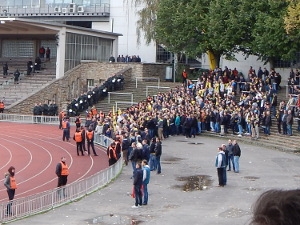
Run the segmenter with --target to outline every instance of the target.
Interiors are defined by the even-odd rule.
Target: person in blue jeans
[[[162,152],[162,145],[161,141],[159,137],[156,137],[155,153],[156,159],[157,170],[157,174],[160,174],[161,172],[161,168],[160,159]]]
[[[155,152],[156,140],[155,136],[153,139],[152,137],[152,141],[150,145],[150,170],[153,171],[157,169],[156,157]]]
[[[235,173],[239,173],[239,159],[241,155],[241,150],[236,140],[233,140],[232,145],[233,143],[233,150],[232,148],[234,159],[234,171]]]
[[[150,178],[150,166],[149,168],[147,160],[144,159],[142,162],[143,176],[143,195],[144,193],[143,201],[143,205],[147,205],[148,203],[148,190],[147,185],[149,184]]]

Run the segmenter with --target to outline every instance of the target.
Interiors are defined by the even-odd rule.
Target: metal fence
[[[69,184],[62,188],[58,188],[29,196],[13,200],[12,202],[0,203],[0,222],[2,223],[16,220],[53,209],[81,198],[93,192],[106,185],[120,173],[122,169],[122,156],[116,164],[97,173],[87,178]],[[17,122],[29,123],[33,123],[35,119],[31,116],[6,114],[0,114],[0,121],[8,121],[9,118],[14,119],[14,123],[19,119],[21,119]],[[110,145],[112,140],[104,136],[95,135],[95,143],[106,148],[106,147]],[[49,118],[49,123],[58,125],[58,120],[55,121],[50,119],[55,117],[40,117],[43,118],[40,122],[46,124]],[[7,206],[11,209],[11,214],[7,214]]]
[[[146,97],[149,95],[156,95],[160,90],[161,89],[167,90],[165,89],[171,90],[171,89],[170,87],[154,86],[146,86]]]
[[[140,80],[143,85],[145,82],[151,82],[149,81],[156,82],[157,82],[157,86],[160,86],[160,78],[156,77],[136,77],[135,80],[136,88],[138,88],[138,83]]]
[[[133,102],[133,93],[126,93],[112,92],[108,92],[108,104],[112,103],[110,102],[115,102],[121,100]]]

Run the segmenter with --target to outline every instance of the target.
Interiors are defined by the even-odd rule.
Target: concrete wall
[[[163,64],[120,63],[103,63],[91,62],[89,63],[83,63],[72,70],[67,72],[64,77],[53,81],[44,86],[42,89],[34,93],[30,96],[15,103],[6,109],[6,113],[31,114],[35,103],[43,103],[47,100],[53,100],[53,96],[56,96],[56,103],[60,110],[65,109],[66,105],[74,98],[79,97],[81,93],[87,91],[87,79],[95,79],[95,85],[99,85],[109,77],[114,75],[121,74],[125,75],[125,82],[129,80],[134,81],[136,77],[159,77],[164,80],[166,68],[167,65]],[[75,93],[70,93],[72,88]]]

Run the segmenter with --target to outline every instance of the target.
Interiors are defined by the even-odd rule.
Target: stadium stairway
[[[159,82],[151,80],[139,80],[136,84],[136,80],[131,80],[127,81],[125,78],[124,86],[123,90],[116,91],[111,94],[110,97],[107,97],[99,102],[96,106],[97,110],[106,113],[113,110],[113,108],[116,110],[121,109],[125,109],[132,105],[136,104],[146,99],[147,95],[155,96],[159,92],[163,93],[168,91],[173,88],[177,87],[181,83],[165,82]],[[159,84],[159,89],[158,87]],[[110,98],[110,103],[109,101]]]
[[[267,147],[272,149],[276,149],[276,150],[296,153],[300,152],[300,147],[298,141],[300,136],[300,132],[297,130],[298,124],[297,126],[298,121],[294,118],[292,129],[293,135],[291,136],[286,135],[278,134],[277,130],[277,126],[276,119],[272,117],[272,125],[270,131],[271,135],[264,135],[262,127],[260,130],[260,137],[256,140],[251,138],[251,136],[244,134],[241,138],[236,135],[228,134],[224,136],[220,136],[220,135],[213,132],[205,132],[200,135],[206,136],[219,137],[225,139],[223,144],[227,144],[227,139],[235,139],[239,142],[244,142],[248,144]],[[284,86],[278,93],[278,106],[281,100],[285,100],[287,103],[288,99],[286,96],[286,90]]]
[[[42,70],[30,74],[32,75],[26,75],[26,71],[22,69],[20,72],[19,83],[14,85],[14,76],[10,73],[6,78],[2,77],[0,79],[0,98],[5,100],[5,107],[10,105],[17,101],[27,97],[40,89],[49,82],[56,78],[55,59],[50,62],[42,62]],[[11,69],[12,67],[15,65],[11,65]]]

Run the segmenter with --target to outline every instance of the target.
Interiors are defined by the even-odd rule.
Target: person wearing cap
[[[64,198],[65,196],[66,198],[65,192],[65,188],[63,187],[67,184],[67,180],[69,173],[69,168],[67,164],[66,163],[66,159],[65,157],[61,157],[61,162],[58,163],[56,167],[56,171],[55,172],[58,178],[58,183],[57,187],[59,188],[58,190],[58,194],[60,198],[61,196],[62,194]],[[63,190],[61,193],[61,189]]]
[[[11,166],[10,166],[8,170],[8,173],[5,174],[4,185],[7,189],[7,191],[9,199],[9,203],[7,204],[6,215],[8,216],[12,215],[12,211],[11,209],[12,205],[12,201],[13,201],[15,195],[15,191],[17,188],[17,186],[16,181],[14,175],[15,177],[15,167]]]

